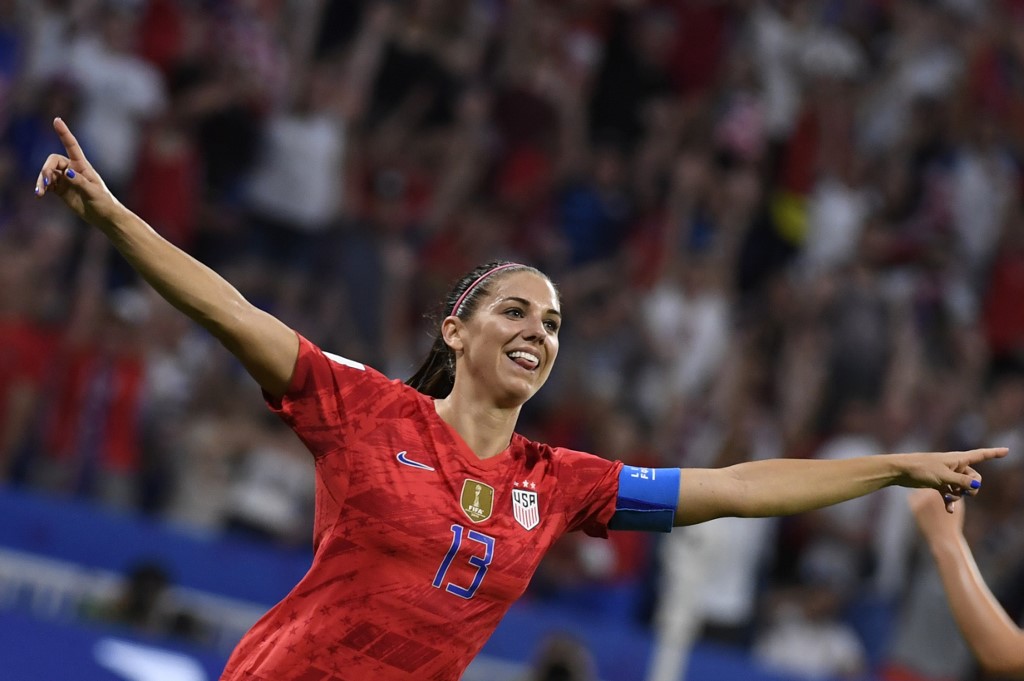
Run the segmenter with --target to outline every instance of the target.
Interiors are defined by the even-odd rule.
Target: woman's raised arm
[[[238,358],[260,386],[272,396],[280,397],[288,386],[298,353],[298,339],[294,331],[274,317],[249,303],[236,288],[215,272],[165,239],[115,198],[90,163],[67,125],[58,117],[53,124],[67,155],[52,154],[46,159],[37,179],[35,193],[40,198],[51,192],[58,195],[73,212],[103,233],[140,276],[171,304],[208,330],[233,354]]]

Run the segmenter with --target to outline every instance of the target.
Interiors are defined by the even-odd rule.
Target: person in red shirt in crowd
[[[140,293],[124,289],[94,301],[81,323],[72,323],[63,335],[50,364],[50,374],[47,386],[51,398],[44,414],[42,440],[46,454],[35,461],[32,475],[38,485],[58,492],[97,499],[115,507],[132,508],[140,505],[139,478],[144,464],[141,438],[145,364],[140,337],[144,303]]]
[[[988,343],[992,353],[997,359],[1012,360],[1024,357],[1024,316],[1019,313],[1020,301],[1024,295],[1024,219],[1015,214],[1006,227],[1002,243],[992,263],[987,284],[987,291],[983,304],[983,325]]]
[[[104,280],[113,250],[100,233],[90,233],[84,241],[82,256],[71,286],[75,293],[69,307],[69,314],[46,358],[45,392],[49,398],[42,404],[37,427],[40,451],[27,462],[27,476],[35,486],[62,494],[93,498],[115,507],[130,508],[139,506],[139,475],[144,467],[141,437],[145,371],[144,349],[142,343],[143,321],[148,315],[148,306],[141,291],[126,288],[105,292]]]
[[[941,453],[892,454],[832,461],[781,459],[752,462],[719,469],[644,468],[526,439],[514,431],[521,408],[546,382],[559,351],[560,303],[554,284],[534,267],[510,262],[488,262],[463,276],[447,295],[435,341],[423,366],[404,384],[356,361],[324,351],[273,316],[249,303],[223,278],[166,240],[112,195],[62,120],[53,122],[67,155],[51,155],[43,164],[34,190],[39,197],[55,192],[72,211],[106,235],[131,266],[168,301],[217,337],[259,383],[269,408],[279,414],[311,451],[317,469],[313,564],[300,582],[241,638],[221,678],[227,680],[358,679],[440,681],[458,679],[528,583],[545,552],[565,533],[576,529],[602,538],[611,529],[662,531],[723,516],[764,516],[796,513],[858,497],[891,484],[942,489],[950,506],[959,496],[975,494],[982,483],[973,465],[1006,454],[1005,447]]]
[[[38,299],[34,294],[31,256],[8,242],[4,242],[4,251],[0,258],[0,482],[15,479],[23,475],[21,455],[32,436],[35,414],[43,390],[57,335],[54,331],[40,321],[32,308]]]

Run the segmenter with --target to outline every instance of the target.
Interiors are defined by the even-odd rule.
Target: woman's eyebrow
[[[501,300],[506,301],[514,301],[519,303],[526,307],[531,307],[532,303],[526,299],[516,296],[509,296]],[[560,311],[553,309],[548,309],[546,314],[552,314],[561,317]]]

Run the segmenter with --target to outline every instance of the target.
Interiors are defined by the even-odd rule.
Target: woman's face
[[[449,316],[444,325],[445,338],[457,356],[456,387],[482,399],[491,399],[497,407],[518,407],[536,393],[548,378],[558,352],[558,333],[561,323],[558,296],[549,280],[533,272],[519,271],[498,277],[489,284],[490,291],[470,318],[465,323]]]

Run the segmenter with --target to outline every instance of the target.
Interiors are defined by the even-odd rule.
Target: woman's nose
[[[539,318],[530,317],[524,332],[524,338],[528,340],[539,340],[543,342],[546,337],[543,319]]]

